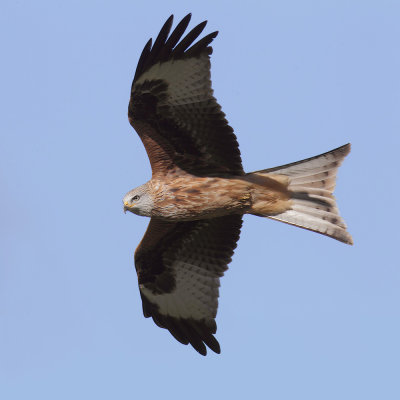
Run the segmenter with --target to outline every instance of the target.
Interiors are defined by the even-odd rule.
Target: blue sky
[[[5,399],[77,399],[202,398],[341,399],[400,399],[400,295],[398,185],[400,82],[399,22],[400,4],[396,1],[214,1],[188,2],[174,1],[38,1],[3,1],[0,14],[2,48],[0,162],[0,398]],[[147,226],[147,219],[122,213],[122,195],[150,178],[150,168],[144,148],[127,121],[128,92],[139,55],[148,37],[155,36],[171,12],[179,19],[192,11],[192,26],[208,18],[206,32],[221,31],[213,44],[212,73],[214,91],[238,137],[246,171],[256,170],[303,159],[351,142],[353,150],[339,171],[336,193],[340,209],[356,244],[350,247],[316,234],[262,218],[246,217],[239,244],[229,270],[222,281],[217,335],[223,354],[203,358],[143,317],[132,255]]]

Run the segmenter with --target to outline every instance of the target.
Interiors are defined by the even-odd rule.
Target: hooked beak
[[[126,211],[129,211],[129,204],[126,202],[124,202],[124,208],[123,206],[124,214],[126,214]]]

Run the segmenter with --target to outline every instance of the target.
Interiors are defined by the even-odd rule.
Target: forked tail
[[[293,163],[265,170],[257,171],[256,174],[266,176],[274,177],[274,175],[280,175],[288,178],[288,188],[290,200],[288,202],[290,208],[282,212],[275,214],[263,215],[270,218],[323,234],[348,244],[353,244],[351,236],[346,229],[346,224],[340,216],[333,193],[335,187],[337,170],[346,156],[350,151],[350,143],[326,153],[317,156]]]

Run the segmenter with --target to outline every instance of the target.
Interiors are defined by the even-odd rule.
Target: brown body
[[[152,179],[148,184],[153,197],[154,207],[150,216],[172,221],[196,220],[234,214],[247,214],[263,215],[268,214],[273,215],[284,211],[290,208],[290,194],[287,188],[287,178],[279,175],[264,176],[254,173],[241,176],[211,177],[197,177],[193,175],[183,173],[178,176],[171,176],[167,179]]]

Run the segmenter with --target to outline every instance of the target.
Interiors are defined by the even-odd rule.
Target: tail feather
[[[323,210],[305,206],[303,205],[295,204],[292,206],[292,210],[293,210],[300,214],[305,214],[305,215],[321,219],[327,221],[340,227],[345,229],[346,225],[342,218],[335,212]]]
[[[333,193],[335,187],[337,170],[346,156],[350,151],[350,143],[331,151],[314,157],[293,163],[269,169],[255,172],[258,174],[271,176],[280,175],[289,178],[287,188],[290,195],[290,209],[273,215],[265,215],[267,217],[323,234],[348,244],[353,244],[351,236],[347,231],[345,222],[340,216]]]
[[[292,186],[295,190],[296,186],[302,186],[306,185],[310,188],[323,188],[331,192],[334,190],[336,181],[336,175],[329,171],[328,170],[328,175],[324,172],[309,176],[297,178],[295,184],[292,183]]]

